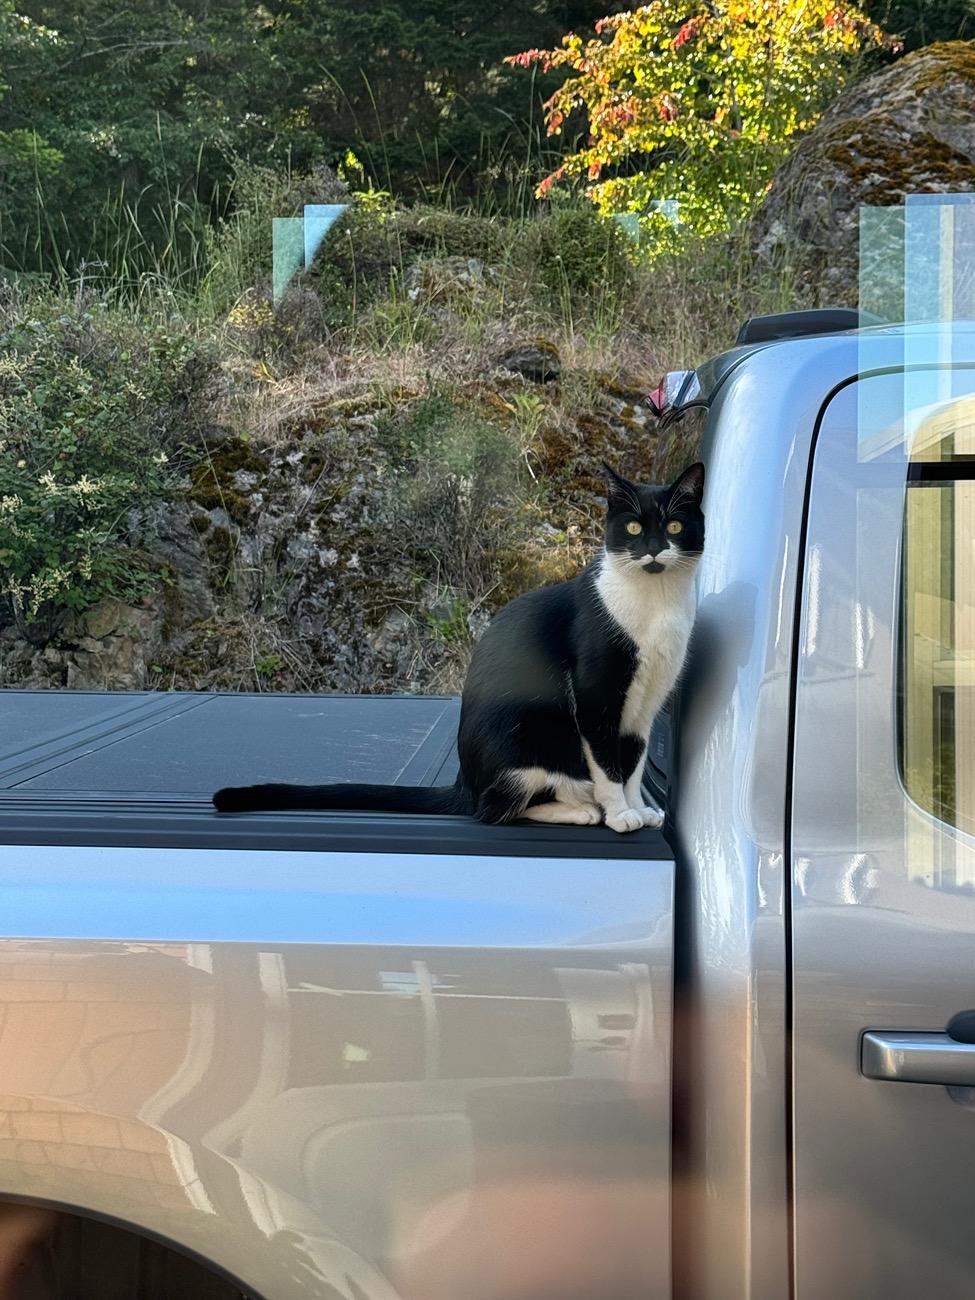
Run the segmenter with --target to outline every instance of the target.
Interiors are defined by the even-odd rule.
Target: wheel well
[[[254,1294],[195,1256],[135,1229],[79,1212],[43,1204],[6,1201],[0,1204],[0,1294],[7,1300],[173,1300],[255,1300]]]

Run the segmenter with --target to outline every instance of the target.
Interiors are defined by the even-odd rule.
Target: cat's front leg
[[[615,743],[609,737],[596,735],[591,742],[584,737],[582,743],[587,765],[593,782],[594,798],[603,811],[606,825],[620,834],[640,829],[644,823],[642,810],[638,811],[629,805],[623,783],[618,738]]]
[[[658,829],[664,824],[665,816],[662,810],[653,803],[646,803],[643,788],[643,778],[648,744],[643,741],[636,764],[624,785],[624,796],[628,807],[642,814],[644,827]]]

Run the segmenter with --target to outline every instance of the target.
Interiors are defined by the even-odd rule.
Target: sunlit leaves
[[[683,233],[706,234],[727,228],[755,206],[794,134],[808,128],[842,83],[852,55],[869,45],[897,46],[862,11],[841,0],[656,0],[635,10],[601,19],[589,40],[570,32],[556,50],[530,50],[507,60],[517,66],[567,69],[570,75],[545,104],[548,133],[559,134],[570,117],[588,122],[587,142],[541,182],[537,192],[543,198],[558,184],[582,182],[586,193],[603,212],[638,212],[642,215],[651,247],[679,241]],[[662,216],[659,205],[670,198],[679,200],[680,226]]]

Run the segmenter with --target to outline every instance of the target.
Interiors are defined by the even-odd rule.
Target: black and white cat
[[[212,801],[221,812],[267,809],[334,809],[467,814],[494,824],[518,819],[586,825],[603,821],[618,833],[663,824],[662,810],[643,804],[641,782],[651,723],[676,682],[685,657],[694,616],[694,572],[704,546],[703,464],[690,465],[670,486],[634,485],[607,466],[608,503],[603,550],[576,578],[527,593],[508,604],[494,618],[475,647],[464,688],[458,738],[460,772],[451,787],[405,787],[346,783],[318,786],[268,784],[219,790]]]

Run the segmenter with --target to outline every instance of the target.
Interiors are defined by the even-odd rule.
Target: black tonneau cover
[[[647,829],[620,837],[603,826],[583,827],[521,823],[488,827],[466,816],[430,816],[346,811],[218,814],[211,804],[211,793],[222,785],[272,781],[309,783],[351,780],[409,785],[452,784],[457,771],[456,736],[461,701],[455,697],[37,691],[0,688],[0,851],[4,845],[215,848],[232,850],[471,854],[529,857],[656,858],[671,856],[661,832]]]
[[[457,769],[455,742],[460,700],[450,697],[38,691],[0,690],[0,792],[122,798],[207,799],[219,786],[271,781],[310,783],[349,781],[426,785],[452,783]]]

